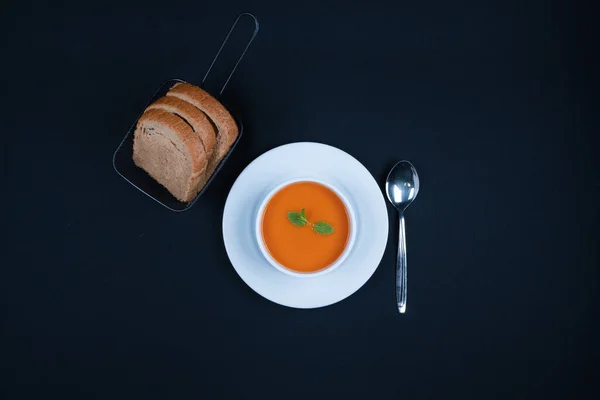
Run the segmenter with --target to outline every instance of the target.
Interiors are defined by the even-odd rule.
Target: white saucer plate
[[[388,234],[388,218],[386,204],[381,189],[366,168],[352,156],[334,147],[318,143],[302,142],[280,146],[261,155],[245,168],[232,187],[226,202],[223,215],[223,239],[228,256],[236,271],[245,283],[263,297],[281,305],[297,308],[316,308],[330,305],[349,297],[367,282],[378,266],[385,250]],[[310,178],[331,184],[341,191],[351,204],[356,218],[356,234],[355,243],[350,253],[338,268],[326,274],[309,278],[300,278],[288,275],[274,268],[261,253],[255,233],[255,221],[260,205],[269,192],[281,183],[298,178]]]

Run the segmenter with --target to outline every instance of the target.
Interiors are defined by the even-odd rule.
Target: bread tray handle
[[[259,23],[255,15],[245,12],[238,15],[232,25],[227,35],[221,45],[213,60],[205,74],[201,84],[203,87],[213,67],[221,54],[231,35],[234,31],[237,25],[241,18],[247,17],[252,19],[254,23],[254,29],[252,34],[244,49],[229,74],[225,82],[219,91],[219,95],[222,95],[238,66],[245,55],[250,45],[256,36],[259,30]]]

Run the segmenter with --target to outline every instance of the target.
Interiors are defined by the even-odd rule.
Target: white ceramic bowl
[[[356,237],[356,220],[352,206],[345,195],[335,187],[328,183],[316,179],[308,178],[302,178],[300,179],[295,179],[284,182],[278,185],[268,193],[260,205],[256,218],[255,227],[255,235],[262,255],[267,259],[270,264],[278,270],[288,275],[301,278],[316,277],[326,274],[334,270],[340,266],[350,253],[354,244]],[[308,272],[304,273],[291,270],[278,263],[270,254],[264,242],[262,232],[262,220],[264,211],[268,203],[274,195],[286,186],[298,182],[314,182],[322,185],[330,189],[341,199],[346,208],[349,218],[349,237],[344,251],[336,261],[323,269],[313,272]]]

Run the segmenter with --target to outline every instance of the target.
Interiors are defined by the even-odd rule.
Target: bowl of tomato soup
[[[331,184],[312,179],[297,179],[279,184],[265,198],[259,208],[256,220],[256,236],[260,250],[270,264],[282,272],[297,277],[314,277],[330,272],[339,266],[350,253],[356,234],[356,221],[350,204],[345,196]]]

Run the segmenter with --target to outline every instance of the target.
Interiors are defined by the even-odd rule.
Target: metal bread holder
[[[235,148],[243,133],[243,126],[241,121],[234,116],[239,129],[239,133],[237,138],[205,184],[193,200],[186,203],[179,201],[142,169],[136,166],[133,161],[133,138],[137,122],[147,107],[159,98],[165,95],[170,88],[177,82],[186,82],[180,79],[170,79],[162,84],[151,99],[138,116],[117,148],[113,156],[113,166],[116,172],[128,182],[146,195],[170,210],[177,212],[185,211],[192,207],[208,188]],[[200,87],[208,91],[205,86],[215,64],[239,22],[243,18],[252,18],[254,29],[247,43],[232,69],[229,73],[225,82],[216,96],[216,90],[212,93],[215,98],[221,102],[221,96],[238,66],[258,32],[259,28],[258,20],[253,14],[243,13],[237,16],[222,44],[209,67],[201,83]]]

